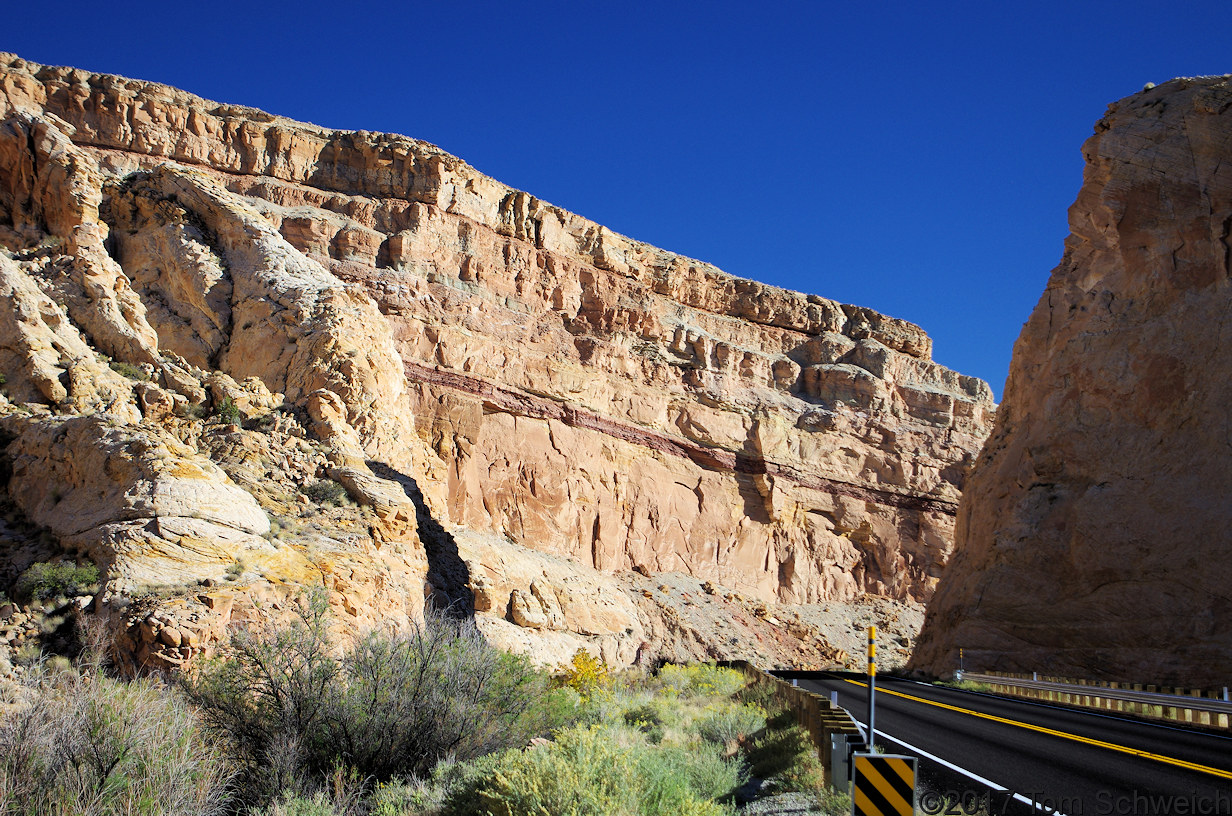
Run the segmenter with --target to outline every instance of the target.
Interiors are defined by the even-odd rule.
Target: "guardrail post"
[[[809,732],[815,743],[820,746],[823,742],[823,728],[820,713],[819,698],[810,694],[808,710],[809,714],[808,720],[809,726]]]
[[[839,733],[830,734],[828,762],[823,766],[829,775],[829,782],[832,787],[844,793],[849,790],[849,758],[848,739],[847,735]]]

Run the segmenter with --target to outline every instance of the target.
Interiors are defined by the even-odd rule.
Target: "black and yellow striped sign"
[[[912,816],[914,809],[914,797],[916,759],[910,756],[881,754],[856,754],[854,759],[853,778],[853,816]]]

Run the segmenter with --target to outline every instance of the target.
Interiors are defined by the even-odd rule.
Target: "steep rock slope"
[[[731,277],[713,267],[633,241],[488,178],[431,145],[400,136],[332,131],[201,99],[165,86],[32,64],[6,54],[0,58],[0,240],[9,250],[5,271],[43,312],[45,326],[20,321],[0,348],[12,404],[38,419],[11,419],[16,437],[68,415],[107,411],[155,438],[167,430],[203,456],[224,456],[227,475],[276,516],[286,505],[235,447],[277,452],[287,438],[315,440],[278,471],[293,486],[310,472],[340,482],[388,528],[371,540],[400,536],[422,554],[429,588],[493,621],[558,639],[610,637],[604,652],[626,662],[671,609],[609,600],[608,611],[581,608],[586,572],[681,573],[730,588],[747,604],[853,602],[870,593],[911,604],[928,598],[950,549],[955,508],[968,464],[988,431],[992,407],[988,386],[931,362],[929,338],[916,326],[863,309]],[[149,383],[134,386],[97,361],[95,351],[141,369]],[[240,408],[244,427],[192,422],[196,411]],[[39,516],[19,484],[9,490],[25,513]],[[507,566],[534,551],[549,559],[534,568]],[[713,640],[700,649],[717,656],[730,647]],[[655,591],[619,589],[644,602]],[[41,478],[31,457],[20,475]],[[261,538],[260,523],[238,531]],[[608,621],[601,633],[582,620]]]
[[[970,668],[1049,672],[1064,675],[1182,684],[1225,683],[1232,670],[1232,640],[1224,631],[1232,608],[1232,512],[1226,499],[1232,489],[1231,358],[1232,84],[1224,77],[1175,80],[1114,103],[1085,145],[1085,181],[1070,214],[1065,254],[1015,346],[1010,374],[994,428],[961,499],[957,551],[930,606],[913,665],[937,674],[954,669],[960,645]]]

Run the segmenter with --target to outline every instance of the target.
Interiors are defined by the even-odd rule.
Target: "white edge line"
[[[875,734],[902,746],[915,753],[963,775],[980,784],[984,785],[997,792],[1011,793],[1013,798],[1036,809],[1055,816],[1067,816],[1059,811],[1052,810],[1019,793],[1012,793],[1005,787],[980,776],[961,767],[890,735],[880,730],[875,730]],[[853,721],[866,734],[866,725],[852,717]]]

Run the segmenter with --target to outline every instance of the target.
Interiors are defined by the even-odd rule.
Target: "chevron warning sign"
[[[883,754],[856,754],[854,758],[852,791],[854,816],[912,816],[914,811],[916,759],[910,756]]]

